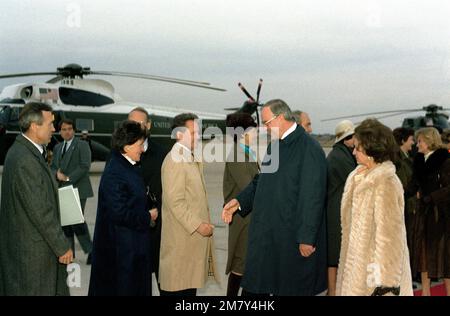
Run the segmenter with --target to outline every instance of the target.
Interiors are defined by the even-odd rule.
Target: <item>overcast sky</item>
[[[388,1],[368,0],[204,0],[58,1],[44,1],[2,0],[0,4],[0,73],[51,71],[57,67],[74,62],[95,70],[108,70],[136,72],[206,81],[229,90],[225,93],[134,79],[107,78],[124,99],[158,105],[189,108],[223,113],[223,108],[240,106],[246,99],[236,84],[241,81],[254,95],[259,78],[264,78],[261,101],[279,98],[285,100],[292,108],[310,112],[315,133],[332,132],[337,122],[321,123],[321,119],[336,116],[395,109],[418,108],[433,103],[450,107],[450,0],[392,0]],[[28,77],[14,80],[0,80],[0,88],[13,83],[48,79]],[[383,121],[391,127],[400,126],[402,117]]]

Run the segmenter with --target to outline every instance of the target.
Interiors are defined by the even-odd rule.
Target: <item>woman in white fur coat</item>
[[[355,130],[355,148],[353,153],[359,165],[347,178],[341,205],[342,239],[337,279],[337,295],[347,296],[352,295],[362,296],[377,295],[413,295],[411,274],[407,244],[404,217],[404,202],[402,185],[396,174],[396,170],[393,162],[397,149],[395,140],[390,129],[374,119],[368,119],[361,123]]]

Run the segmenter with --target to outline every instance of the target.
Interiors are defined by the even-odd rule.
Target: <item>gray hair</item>
[[[282,114],[284,118],[288,121],[295,122],[295,119],[291,110],[289,107],[283,100],[279,99],[273,99],[275,100],[271,100],[264,104],[263,108],[265,107],[269,107],[272,113],[276,116],[278,116]]]
[[[43,111],[52,112],[52,107],[44,103],[34,102],[30,102],[25,105],[21,112],[19,116],[19,127],[23,133],[27,132],[30,127],[32,123],[36,123],[38,125],[43,125]]]

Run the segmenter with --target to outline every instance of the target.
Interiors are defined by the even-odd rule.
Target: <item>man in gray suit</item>
[[[92,197],[93,192],[89,176],[89,172],[91,163],[91,152],[88,143],[81,140],[75,137],[75,127],[73,121],[69,119],[62,119],[59,125],[60,134],[64,141],[55,146],[53,152],[53,158],[51,166],[52,171],[60,187],[71,185],[75,188],[78,188],[83,215],[87,198]],[[88,255],[88,259],[87,263],[90,264],[90,254],[92,250],[92,241],[89,232],[88,227],[86,223],[62,227],[65,233],[72,243],[72,249],[74,249],[74,234],[77,236],[83,251]]]
[[[23,134],[17,136],[15,142],[6,155],[3,172],[0,213],[0,296],[7,295],[70,295],[64,276],[68,275],[63,264],[69,264],[74,257],[68,241],[61,228],[57,189],[57,185],[47,164],[43,157],[44,150],[43,146],[49,143],[54,130],[52,110],[50,106],[40,103],[27,103],[19,116],[19,124]]]

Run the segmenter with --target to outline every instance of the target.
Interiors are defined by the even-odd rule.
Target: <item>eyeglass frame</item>
[[[263,120],[263,123],[262,121],[263,125],[268,126],[269,122],[270,123],[278,117],[280,115],[274,115],[272,118],[265,122]]]

